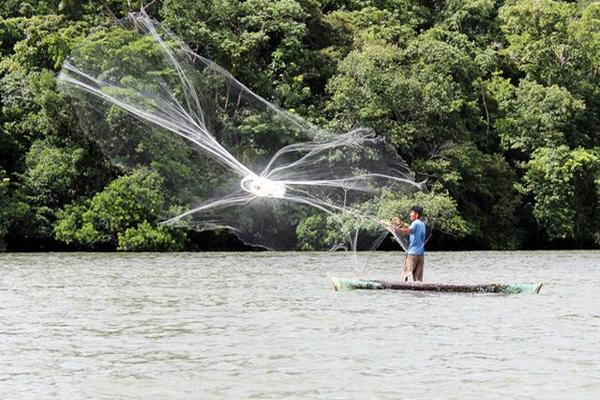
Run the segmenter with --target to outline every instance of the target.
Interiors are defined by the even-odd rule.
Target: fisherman
[[[422,281],[424,268],[424,249],[426,234],[426,228],[425,224],[421,219],[423,212],[423,207],[415,205],[410,210],[410,216],[411,224],[409,225],[396,217],[391,218],[391,227],[394,231],[403,235],[410,235],[410,241],[401,277],[402,281],[407,281],[411,274],[414,281]]]

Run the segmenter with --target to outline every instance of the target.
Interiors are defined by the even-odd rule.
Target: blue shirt
[[[419,219],[415,219],[411,224],[409,228],[410,230],[410,242],[409,247],[407,251],[408,255],[418,255],[416,256],[424,255],[424,249],[426,234],[426,227],[424,223]]]

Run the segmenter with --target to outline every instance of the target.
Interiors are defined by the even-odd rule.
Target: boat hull
[[[444,292],[457,293],[500,293],[504,294],[537,293],[541,290],[542,283],[531,283],[507,284],[492,283],[488,284],[447,284],[416,282],[393,281],[362,279],[350,279],[331,277],[335,290],[354,290],[358,289],[371,290],[399,290],[422,291]]]

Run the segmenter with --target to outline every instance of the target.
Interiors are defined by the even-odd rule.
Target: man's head
[[[423,207],[416,205],[415,205],[410,208],[410,217],[411,221],[414,221],[416,219],[420,219],[422,215],[423,211]]]

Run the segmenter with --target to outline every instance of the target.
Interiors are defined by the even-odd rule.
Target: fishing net
[[[410,196],[424,189],[395,150],[370,129],[357,129],[342,134],[325,131],[274,105],[252,92],[225,70],[192,50],[143,12],[133,14],[113,28],[94,31],[72,53],[64,63],[59,78],[59,88],[72,98],[83,128],[113,163],[125,169],[150,168],[162,175],[171,206],[163,223],[200,230],[230,229],[245,243],[278,250],[298,248],[297,226],[311,216],[320,215],[326,229],[334,232],[330,244],[356,250],[363,231],[369,243],[378,244],[387,229],[376,201],[386,195]],[[398,236],[398,240],[406,250],[406,240]]]

